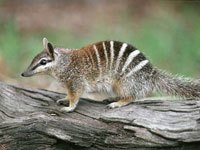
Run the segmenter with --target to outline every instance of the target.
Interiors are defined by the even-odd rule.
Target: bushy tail
[[[193,80],[191,79],[178,76],[173,76],[162,71],[158,70],[157,71],[155,74],[155,81],[154,79],[155,89],[156,91],[163,92],[169,95],[182,97],[185,98],[200,98],[200,80]]]

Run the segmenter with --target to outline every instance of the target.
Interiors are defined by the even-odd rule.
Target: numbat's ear
[[[48,40],[45,38],[43,38],[43,45],[44,49],[47,49]]]
[[[51,43],[49,42],[48,41],[46,38],[43,38],[43,45],[44,49],[51,58],[54,59],[54,49]]]

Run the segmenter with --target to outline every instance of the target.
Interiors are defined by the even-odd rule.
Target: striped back
[[[118,75],[122,76],[129,77],[138,72],[141,70],[146,70],[151,69],[151,65],[150,63],[143,54],[137,49],[131,45],[117,41],[102,41],[104,42],[99,42],[91,45],[85,48],[83,48],[84,52],[86,52],[87,56],[95,69],[93,69],[98,71],[100,76],[101,76],[105,73],[110,73],[110,75]]]

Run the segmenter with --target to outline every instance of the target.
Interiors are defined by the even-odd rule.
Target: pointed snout
[[[21,73],[21,76],[25,77],[24,73]]]
[[[21,76],[25,77],[29,77],[33,75],[33,72],[29,71],[26,71],[22,73]]]

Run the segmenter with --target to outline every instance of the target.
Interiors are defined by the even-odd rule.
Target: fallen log
[[[195,100],[180,100],[176,101],[164,100],[157,100],[139,101],[121,108],[111,109],[107,109],[106,106],[107,102],[100,103],[82,99],[74,112],[65,114],[59,111],[62,106],[57,106],[55,102],[57,99],[65,97],[64,94],[43,90],[24,89],[16,86],[8,85],[4,83],[0,83],[0,150],[21,150],[32,149],[37,150],[42,149],[55,150],[70,149],[68,150],[83,149],[91,150],[100,149],[104,150],[119,149],[173,149],[182,149],[180,150],[196,149],[200,148],[200,101]]]

